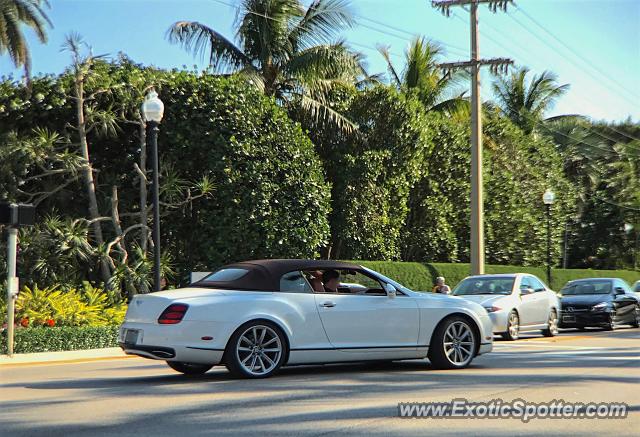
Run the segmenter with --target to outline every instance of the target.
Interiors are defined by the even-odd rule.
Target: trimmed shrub
[[[352,261],[377,271],[416,291],[430,291],[435,283],[435,278],[439,276],[445,277],[447,284],[453,288],[456,284],[469,275],[471,265],[463,263],[431,263],[376,261]],[[640,272],[636,271],[618,270],[561,269],[552,269],[552,289],[559,291],[567,281],[583,278],[594,277],[613,277],[622,279],[631,284],[640,279]],[[508,273],[529,273],[538,277],[546,283],[546,267],[530,267],[499,265],[486,265],[485,271],[489,274]]]
[[[118,327],[114,326],[88,327],[35,327],[15,330],[15,340],[14,353],[23,353],[46,352],[91,349],[113,347],[118,347],[117,343]],[[0,332],[0,337],[1,341],[0,350],[2,354],[7,354],[6,335],[6,330]]]
[[[353,262],[362,265],[385,275],[392,279],[397,281],[413,290],[420,291],[430,291],[433,286],[432,273],[427,265],[415,262],[370,261],[355,261]]]
[[[551,288],[558,292],[566,282],[576,279],[594,277],[613,277],[622,279],[626,281],[630,284],[640,279],[640,272],[621,270],[601,270],[579,269],[552,269],[552,277]],[[435,263],[433,264],[426,264],[433,275],[431,279],[435,283],[435,277],[440,276],[444,276],[448,284],[453,287],[461,280],[468,276],[470,271],[470,264],[455,264]],[[485,272],[490,274],[493,273],[527,273],[535,275],[546,283],[546,267],[530,267],[499,265],[486,265]]]

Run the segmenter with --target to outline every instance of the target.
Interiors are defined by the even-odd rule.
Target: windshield
[[[515,278],[513,277],[473,277],[471,278],[467,278],[457,285],[453,291],[453,295],[486,295],[490,294],[505,295],[511,294]]]
[[[412,290],[393,280],[385,276],[378,272],[372,270],[366,267],[362,266],[363,269],[377,277],[384,282],[392,285],[398,290],[404,292],[411,292]]]
[[[611,281],[607,280],[588,280],[590,281],[569,282],[561,289],[560,293],[563,295],[585,295],[608,294],[612,291]]]

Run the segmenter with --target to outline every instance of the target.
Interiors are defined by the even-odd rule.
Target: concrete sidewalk
[[[11,358],[7,355],[0,355],[0,366],[11,365],[42,364],[73,362],[90,361],[112,359],[135,358],[134,356],[126,355],[119,346],[114,348],[108,348],[84,350],[33,353],[21,354],[14,354]]]

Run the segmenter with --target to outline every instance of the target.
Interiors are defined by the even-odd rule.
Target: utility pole
[[[471,275],[477,275],[484,274],[484,260],[485,256],[484,243],[483,175],[482,146],[482,105],[480,93],[480,67],[488,65],[493,73],[506,72],[509,66],[513,64],[512,60],[505,58],[481,59],[479,52],[478,13],[478,4],[487,3],[491,11],[495,13],[498,9],[505,11],[510,0],[432,0],[432,6],[437,8],[446,16],[450,16],[450,7],[470,5],[471,45],[471,59],[467,61],[440,64],[446,75],[453,70],[464,69],[470,72],[472,76],[471,97],[471,221],[470,225],[471,249]]]

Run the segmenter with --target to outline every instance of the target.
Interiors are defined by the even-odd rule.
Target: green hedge
[[[104,348],[117,346],[118,326],[106,326],[104,327],[46,327],[16,328],[14,338],[14,353],[20,353],[47,352]],[[7,354],[6,335],[6,330],[0,333],[1,342],[0,349],[2,354]]]
[[[424,291],[432,289],[436,276],[444,276],[448,285],[453,286],[470,274],[470,265],[461,263],[452,264],[442,263],[431,263],[376,261],[354,261],[360,264],[370,268],[394,279],[412,289]],[[551,286],[554,290],[558,290],[569,280],[591,277],[614,277],[626,280],[630,285],[640,279],[640,271],[614,270],[566,269],[552,269],[552,280]],[[546,269],[542,267],[530,267],[495,265],[487,265],[485,269],[486,273],[528,273],[538,276],[541,280],[546,281]]]

